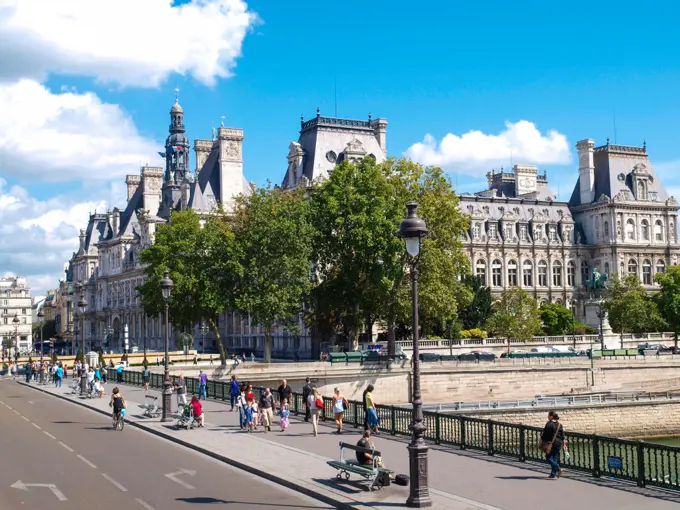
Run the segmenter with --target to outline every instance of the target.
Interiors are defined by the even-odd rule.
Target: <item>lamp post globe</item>
[[[428,462],[427,455],[428,449],[424,439],[426,428],[423,417],[420,374],[418,309],[418,263],[420,256],[422,239],[428,234],[426,223],[417,216],[417,203],[410,201],[407,205],[407,216],[401,223],[397,235],[404,240],[410,270],[412,290],[413,368],[412,421],[409,427],[412,433],[411,441],[408,446],[409,456],[410,489],[406,505],[410,507],[419,508],[432,506],[428,485]]]
[[[164,365],[163,405],[162,412],[161,422],[167,422],[172,420],[171,415],[171,399],[172,391],[169,370],[169,302],[174,284],[172,280],[169,276],[169,272],[166,270],[163,277],[160,282],[160,286],[164,302],[164,312],[165,331],[164,338],[165,342]]]

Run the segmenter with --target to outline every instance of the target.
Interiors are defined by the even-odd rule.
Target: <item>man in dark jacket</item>
[[[310,407],[308,402],[308,398],[312,391],[312,387],[309,376],[304,384],[302,391],[303,400],[305,404],[305,421],[308,423],[311,417],[311,412]]]
[[[284,379],[278,389],[279,402],[282,409],[285,400],[290,404],[292,404],[291,399],[292,394],[292,390],[288,384],[287,386],[287,381]]]

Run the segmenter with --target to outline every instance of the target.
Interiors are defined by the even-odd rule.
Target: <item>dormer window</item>
[[[642,179],[638,179],[637,182],[637,199],[640,200],[647,200],[647,183],[646,181]]]
[[[525,242],[528,240],[527,233],[527,226],[525,225],[520,225],[520,229],[519,227],[520,233],[520,241]]]
[[[489,223],[488,230],[488,232],[490,240],[495,240],[497,237],[497,227],[495,223]]]
[[[503,236],[505,240],[509,241],[512,240],[513,236],[513,224],[509,223],[504,225],[504,232]]]
[[[473,239],[477,240],[480,239],[481,235],[481,223],[476,222],[473,224],[472,233]]]
[[[554,226],[550,226],[548,232],[549,239],[552,243],[553,242],[557,241],[557,237],[556,230]]]

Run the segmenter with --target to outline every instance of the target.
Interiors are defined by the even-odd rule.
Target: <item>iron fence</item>
[[[653,444],[638,440],[629,440],[599,435],[566,432],[565,437],[568,442],[570,457],[562,455],[561,464],[565,468],[588,473],[595,477],[608,477],[635,482],[639,487],[654,486],[680,490],[680,447]],[[481,451],[491,455],[507,456],[522,461],[545,461],[545,454],[537,447],[542,430],[538,427],[449,414],[433,411],[424,411],[424,418],[427,428],[425,436],[431,443]],[[395,436],[411,436],[410,425],[413,411],[406,407],[378,405],[376,409],[382,431]],[[344,414],[344,422],[356,428],[363,428],[366,416],[363,402],[349,401]],[[225,401],[230,399],[230,381],[208,381],[207,388],[208,398]],[[293,392],[290,405],[291,413],[298,415],[305,414],[306,404],[301,393]],[[122,383],[133,385],[143,385],[142,373],[138,371],[123,371]],[[333,418],[331,397],[323,397],[324,406],[320,418],[324,420]],[[150,387],[163,388],[163,374],[151,373]],[[197,394],[199,384],[196,378],[186,377],[187,392]],[[259,399],[265,388],[253,387],[254,398]],[[108,375],[111,381],[116,380],[115,369],[108,369]]]

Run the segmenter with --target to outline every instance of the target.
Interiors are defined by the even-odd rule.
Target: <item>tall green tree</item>
[[[542,326],[539,309],[535,300],[523,289],[517,286],[513,286],[503,292],[501,299],[493,305],[494,311],[487,323],[487,329],[495,336],[499,335],[508,339],[508,352],[510,349],[511,340],[526,342],[541,332]]]
[[[640,334],[659,330],[665,326],[665,322],[660,315],[656,304],[648,295],[637,276],[633,275],[627,275],[622,278],[618,274],[613,277],[607,291],[607,296],[605,300],[604,307],[613,331],[622,335],[626,333]]]
[[[493,312],[492,305],[493,302],[490,288],[484,285],[483,280],[477,276],[468,276],[464,281],[470,292],[473,296],[472,301],[466,306],[461,307],[459,313],[459,317],[464,329],[483,328],[483,327]]]
[[[233,303],[233,286],[240,273],[238,249],[234,236],[224,215],[218,212],[205,219],[203,227],[201,218],[193,209],[173,213],[169,222],[158,226],[155,243],[144,249],[139,257],[146,266],[146,281],[137,289],[141,295],[145,315],[156,316],[164,312],[164,302],[159,283],[167,269],[174,286],[169,302],[170,319],[173,324],[183,327],[191,327],[205,319],[209,324],[216,338],[221,364],[226,366],[226,354],[215,321],[218,314]]]
[[[415,201],[420,205],[418,212],[426,221],[430,234],[423,242],[419,264],[420,274],[419,302],[424,325],[428,320],[442,324],[456,315],[459,304],[469,302],[473,296],[461,283],[461,277],[467,273],[468,262],[460,246],[460,235],[467,227],[467,220],[458,207],[458,199],[448,177],[439,168],[421,166],[405,159],[390,159],[380,164],[368,157],[358,162],[344,162],[333,170],[329,178],[316,184],[312,198],[312,209],[316,234],[314,259],[317,263],[321,283],[315,290],[315,306],[327,306],[325,317],[333,314],[355,347],[361,325],[366,317],[384,321],[388,327],[389,351],[394,353],[394,329],[397,321],[410,322],[410,287],[405,249],[402,241],[395,236],[406,212],[406,202]]]
[[[669,266],[666,271],[655,274],[655,280],[661,287],[660,291],[656,294],[655,299],[659,312],[667,324],[674,333],[675,347],[678,348],[678,337],[680,333],[680,266]]]
[[[306,197],[304,187],[285,192],[269,186],[254,191],[251,195],[238,197],[233,220],[233,226],[240,252],[241,275],[237,282],[234,302],[237,309],[249,314],[253,323],[262,326],[265,334],[264,357],[266,362],[271,362],[272,332],[275,325],[282,325],[292,331],[297,331],[299,314],[311,288],[312,225],[310,219],[310,204]]]
[[[542,303],[539,308],[540,317],[543,324],[543,331],[546,335],[551,336],[563,335],[571,333],[575,326],[574,318],[572,312],[568,308],[561,304],[557,303]]]

